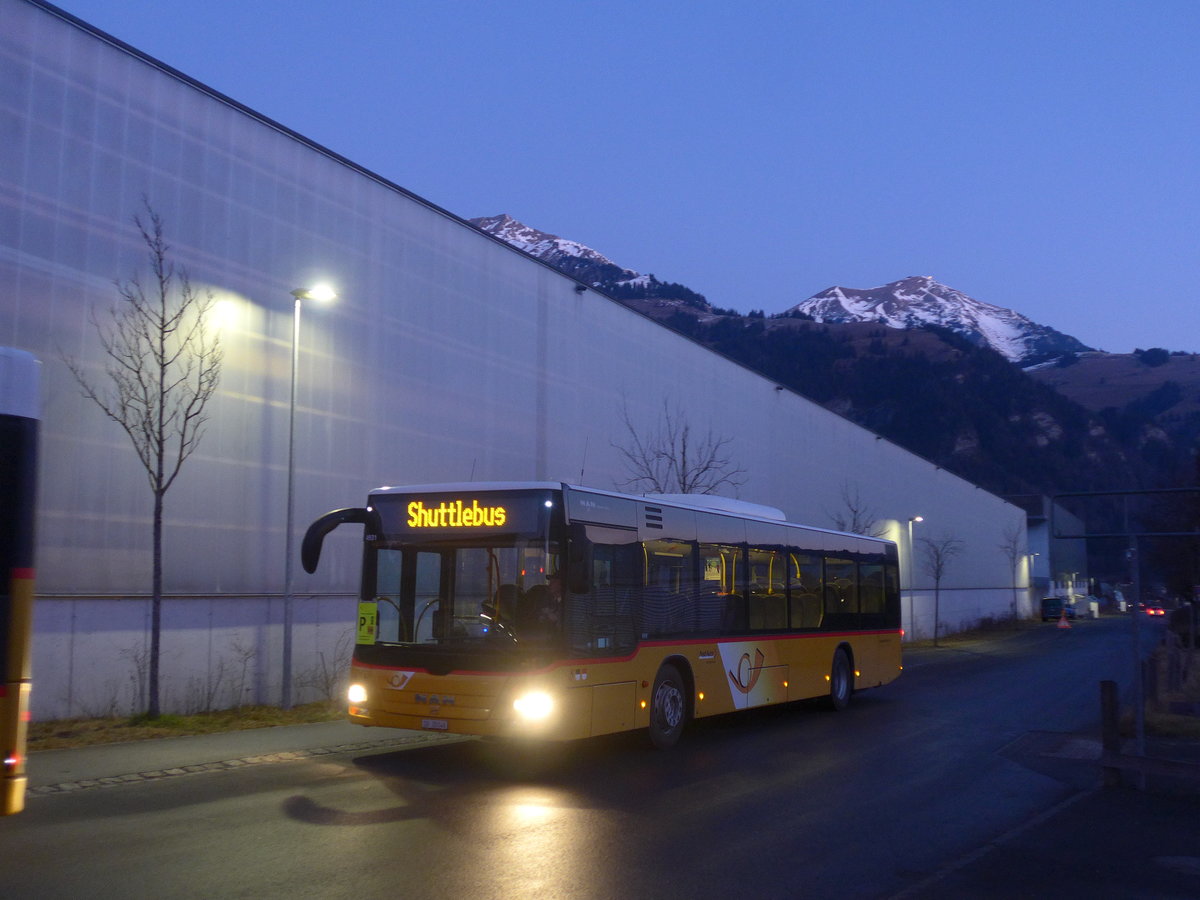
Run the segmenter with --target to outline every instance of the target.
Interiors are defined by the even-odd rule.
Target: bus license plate
[[[421,720],[421,725],[423,729],[434,730],[448,730],[448,720],[442,719],[433,719],[425,718]]]

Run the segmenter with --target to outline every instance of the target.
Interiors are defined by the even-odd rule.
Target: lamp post
[[[1035,601],[1038,595],[1035,589],[1037,586],[1035,579],[1036,558],[1041,554],[1035,552],[1028,552],[1024,554],[1027,565],[1026,594],[1032,611],[1036,608]]]
[[[917,515],[907,519],[908,541],[909,569],[910,626],[913,641],[916,637],[915,616],[914,566],[913,529],[914,522],[924,522],[923,516]]]
[[[288,437],[287,484],[287,501],[285,531],[284,620],[283,634],[281,707],[286,710],[292,708],[293,579],[294,521],[294,441],[301,307],[303,300],[329,302],[337,298],[334,292],[328,285],[318,285],[308,289],[297,289],[290,292],[294,300],[293,317]]]

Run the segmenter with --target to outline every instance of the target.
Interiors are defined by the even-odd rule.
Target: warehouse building
[[[562,481],[612,489],[630,477],[621,452],[634,432],[651,435],[668,409],[695,433],[725,440],[741,499],[782,508],[790,520],[829,528],[846,515],[847,497],[858,499],[878,530],[900,543],[905,628],[920,638],[933,633],[934,582],[923,563],[921,538],[957,543],[938,586],[941,626],[949,630],[1028,609],[1023,511],[689,340],[476,229],[460,218],[38,0],[0,0],[0,284],[0,344],[29,351],[42,361],[42,460],[38,527],[34,715],[46,718],[136,709],[145,690],[151,572],[151,497],[145,473],[122,430],[80,392],[65,359],[99,382],[106,376],[94,321],[120,300],[113,284],[145,269],[146,246],[131,218],[150,206],[162,219],[173,260],[218,301],[225,364],[203,439],[165,498],[164,708],[188,710],[278,699],[284,610],[289,421],[294,400],[294,532],[328,509],[362,504],[368,490],[383,484],[496,480]],[[348,655],[359,559],[356,535],[342,529],[316,576],[295,575],[293,673],[298,700],[331,691]],[[325,307],[304,300],[293,383],[294,291],[321,282],[336,286],[337,301]]]

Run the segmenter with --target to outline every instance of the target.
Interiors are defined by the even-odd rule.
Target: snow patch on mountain
[[[467,220],[479,229],[546,262],[566,274],[644,312],[653,309],[656,315],[668,315],[674,310],[686,308],[700,315],[712,314],[713,310],[703,296],[680,284],[660,281],[654,274],[642,274],[620,266],[596,251],[582,244],[540,231],[503,214]]]
[[[622,267],[586,245],[535,229],[522,223],[506,214],[495,216],[474,218],[467,220],[483,231],[556,267],[597,287],[604,283],[635,283],[648,277]],[[586,274],[591,275],[591,279],[582,276]]]
[[[1089,349],[1075,338],[1034,322],[1015,311],[978,300],[938,282],[931,276],[914,276],[879,287],[864,290],[833,286],[791,308],[820,322],[875,322],[897,329],[937,326],[961,335],[974,343],[991,347],[1014,363],[1030,365],[1071,352],[1081,352]]]

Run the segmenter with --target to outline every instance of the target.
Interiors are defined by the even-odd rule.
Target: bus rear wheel
[[[669,749],[677,744],[681,736],[687,717],[687,706],[684,691],[684,682],[677,668],[670,664],[665,664],[660,669],[655,679],[651,695],[649,735],[652,743],[659,749]]]
[[[831,666],[830,677],[830,688],[828,700],[830,707],[836,711],[844,710],[849,704],[853,689],[853,677],[848,655],[844,649],[839,648],[835,653]]]

